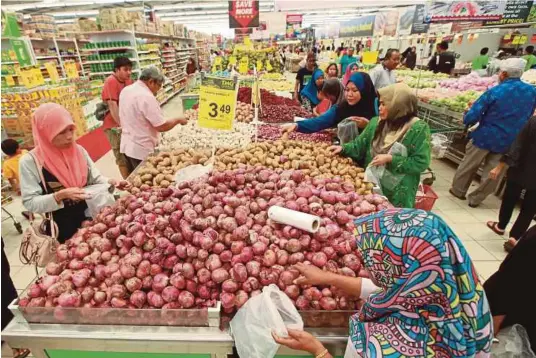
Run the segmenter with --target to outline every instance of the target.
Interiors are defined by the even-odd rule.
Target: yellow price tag
[[[60,78],[60,77],[57,70],[56,63],[57,62],[51,61],[46,63],[45,62],[45,67],[51,80],[56,83],[59,82]]]
[[[40,68],[36,68],[32,71],[34,71],[34,76],[37,86],[41,86],[45,84],[45,81],[41,71]]]
[[[5,76],[6,84],[10,87],[12,87],[16,85],[15,81],[12,75],[7,75]]]
[[[79,78],[79,76],[77,66],[75,62],[67,62],[65,64],[64,62],[65,71],[68,79],[69,78]]]
[[[249,46],[247,47],[252,46],[252,43],[249,37],[250,36],[246,36],[245,38],[244,36],[244,45]]]
[[[26,68],[28,69],[21,69],[20,72],[20,76],[22,80],[24,86],[29,89],[38,86],[38,81],[35,77],[36,71],[35,73],[35,69],[31,68]]]
[[[511,38],[511,34],[507,34],[505,35],[504,35],[503,39],[506,40],[510,40]]]
[[[521,45],[526,44],[528,40],[528,36],[526,35],[521,35],[519,40],[519,44]]]
[[[363,53],[362,62],[365,64],[376,64],[378,59],[379,53],[378,51],[366,51]]]
[[[236,65],[237,61],[236,57],[234,56],[230,56],[229,59],[229,64],[234,65]]]
[[[230,79],[210,77],[204,77],[201,82],[199,93],[199,102],[198,125],[201,127],[222,130],[231,130],[233,126],[233,122],[235,115],[235,111],[237,91],[237,86],[235,81]]]
[[[256,61],[256,65],[257,71],[262,71],[263,67],[263,64],[262,59],[261,61],[260,59]]]
[[[516,45],[520,43],[520,40],[521,36],[517,35],[515,36],[514,37],[512,43],[512,44]]]
[[[249,65],[249,58],[246,56],[244,56],[240,59],[239,64],[239,73],[243,74],[247,74]]]
[[[271,72],[273,68],[269,60],[266,60],[266,69],[269,73],[270,70]]]
[[[221,65],[222,63],[222,58],[221,56],[217,56],[214,61],[214,64],[217,65]]]

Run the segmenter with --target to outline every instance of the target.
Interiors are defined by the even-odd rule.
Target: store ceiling
[[[51,14],[55,17],[57,23],[71,23],[79,17],[96,18],[99,8],[122,7],[140,10],[146,5],[151,6],[162,20],[173,21],[198,29],[206,28],[206,32],[224,28],[228,23],[228,1],[222,0],[184,0],[180,1],[174,0],[132,1],[122,0],[2,0],[2,10],[18,11],[28,16],[32,14],[42,13]],[[402,0],[369,0],[317,1],[265,0],[260,0],[260,13],[278,11],[297,13],[304,15],[304,26],[315,25],[348,20],[364,14],[390,10],[394,7],[413,5],[425,0],[410,1]]]

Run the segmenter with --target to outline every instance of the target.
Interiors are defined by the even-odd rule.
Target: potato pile
[[[359,194],[369,193],[372,188],[371,184],[363,182],[364,174],[364,169],[356,166],[351,159],[332,155],[328,150],[330,143],[314,143],[289,140],[285,141],[280,140],[251,143],[244,148],[221,148],[216,150],[214,168],[219,171],[241,168],[247,166],[261,166],[274,169],[299,169],[308,177],[328,178],[339,176],[353,184]],[[143,185],[167,187],[172,181],[173,177],[165,177],[169,174],[173,175],[177,170],[193,164],[204,164],[209,160],[211,153],[209,149],[197,150],[191,149],[178,149],[167,152],[161,152],[148,159],[146,166],[140,169],[132,180],[132,184],[138,189]]]
[[[188,166],[196,164],[205,164],[211,156],[211,150],[204,150],[184,149],[180,148],[167,152],[160,152],[148,158],[147,159],[144,166],[140,168],[133,173],[134,176],[130,179],[134,187],[131,191],[136,194],[144,185],[151,187],[162,187],[167,188],[174,180],[174,176],[177,171]]]
[[[359,194],[368,193],[373,187],[363,182],[364,174],[364,169],[356,166],[351,159],[332,155],[329,151],[330,143],[316,143],[288,140],[277,140],[252,143],[244,149],[217,149],[215,168],[221,170],[236,169],[244,165],[262,166],[275,169],[300,169],[306,176],[324,178],[339,176],[352,183]]]
[[[238,101],[236,107],[235,119],[239,122],[244,122],[249,123],[253,121],[254,117],[254,111],[251,105],[250,104]]]

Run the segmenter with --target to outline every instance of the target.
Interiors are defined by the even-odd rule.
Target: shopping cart
[[[17,221],[13,215],[5,208],[5,205],[11,203],[13,200],[9,190],[10,190],[10,188],[9,184],[4,185],[2,182],[2,199],[1,201],[2,211],[6,216],[2,216],[2,222],[6,220],[12,220],[17,231],[18,231],[21,235],[23,231],[22,228],[21,223]]]

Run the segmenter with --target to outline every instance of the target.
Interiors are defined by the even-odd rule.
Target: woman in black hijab
[[[361,72],[355,72],[351,77],[344,91],[344,100],[339,104],[334,105],[326,112],[318,117],[283,126],[283,132],[288,133],[295,131],[306,133],[314,133],[326,129],[335,127],[343,120],[347,118],[352,118],[357,124],[360,130],[366,127],[370,119],[377,115],[377,92],[368,74]]]

